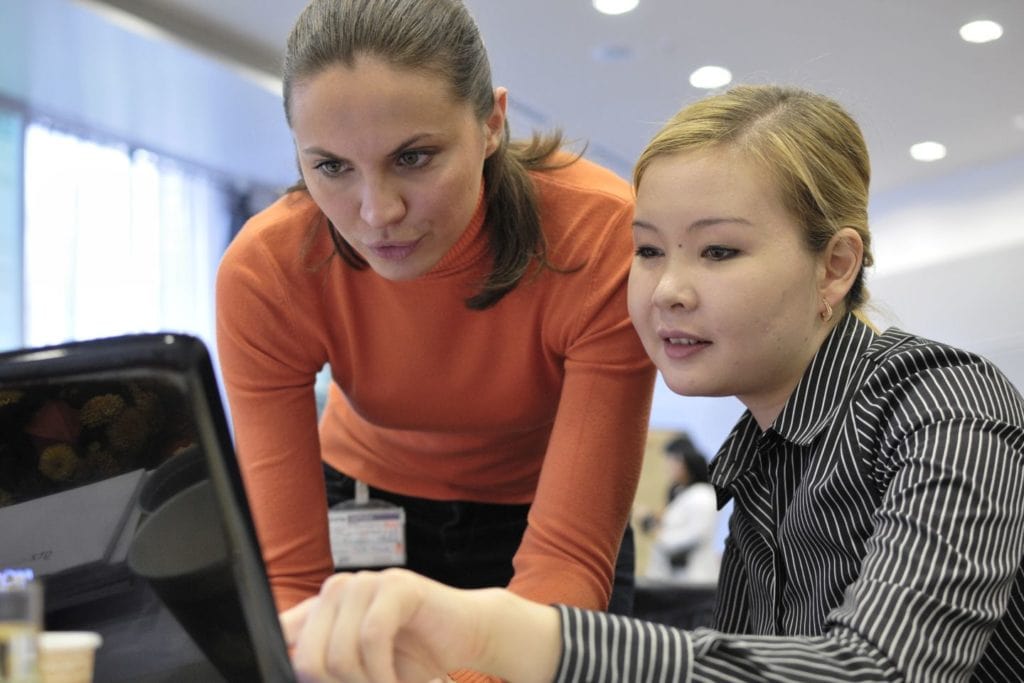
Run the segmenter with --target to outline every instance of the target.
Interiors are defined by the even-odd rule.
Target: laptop
[[[250,681],[286,682],[295,681],[268,583],[209,353],[201,340],[183,334],[139,334],[0,353],[0,568],[31,569],[44,586],[46,629],[100,632],[104,642],[96,654],[95,683],[134,683]]]

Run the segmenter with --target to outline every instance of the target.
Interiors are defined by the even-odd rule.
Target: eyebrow
[[[753,224],[749,220],[739,217],[709,217],[696,220],[685,227],[688,230],[692,230],[709,227],[725,223],[736,223],[749,226]],[[633,220],[633,227],[637,229],[656,230],[655,225],[643,220]]]
[[[424,138],[430,137],[433,134],[424,132],[413,135],[403,141],[387,154],[390,156],[395,156],[401,153],[409,147],[419,142]],[[334,158],[343,158],[338,155],[316,145],[308,147],[302,149],[303,154],[312,154]]]

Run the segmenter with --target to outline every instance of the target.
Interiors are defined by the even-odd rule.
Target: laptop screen
[[[105,639],[96,657],[96,683],[179,681],[291,681],[293,677],[268,585],[209,355],[201,340],[185,335],[148,333],[0,354],[0,568],[30,568],[44,584],[45,626],[48,630],[93,630]]]

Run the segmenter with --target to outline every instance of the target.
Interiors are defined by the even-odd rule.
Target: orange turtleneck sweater
[[[533,504],[509,589],[535,601],[601,609],[607,606],[618,547],[636,489],[655,373],[627,318],[626,282],[631,256],[632,195],[626,182],[583,159],[561,170],[534,173],[549,260],[558,267],[583,266],[569,274],[547,270],[523,281],[494,308],[472,312],[463,303],[491,267],[481,205],[460,240],[429,274],[411,281],[388,281],[369,269],[358,271],[333,258],[327,267],[315,269],[333,250],[325,229],[319,229],[305,259],[300,255],[310,227],[323,217],[306,193],[290,193],[249,221],[224,254],[217,281],[217,346],[243,475],[274,594],[280,610],[314,594],[332,571],[321,460],[374,486],[407,495],[433,499]],[[334,378],[319,429],[313,381],[326,362]]]

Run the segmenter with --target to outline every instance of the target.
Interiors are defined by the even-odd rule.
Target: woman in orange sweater
[[[407,567],[454,586],[502,586],[533,600],[605,609],[641,463],[654,371],[629,323],[625,297],[633,203],[629,184],[603,168],[560,151],[557,137],[512,144],[507,133],[505,88],[494,88],[478,29],[459,0],[314,0],[303,12],[289,36],[284,77],[285,108],[303,181],[244,227],[223,258],[217,282],[218,348],[242,469],[275,597],[281,610],[315,594],[333,570],[327,508],[351,496],[357,480],[370,486],[370,495],[405,509]],[[333,380],[319,426],[314,379],[326,364]]]

